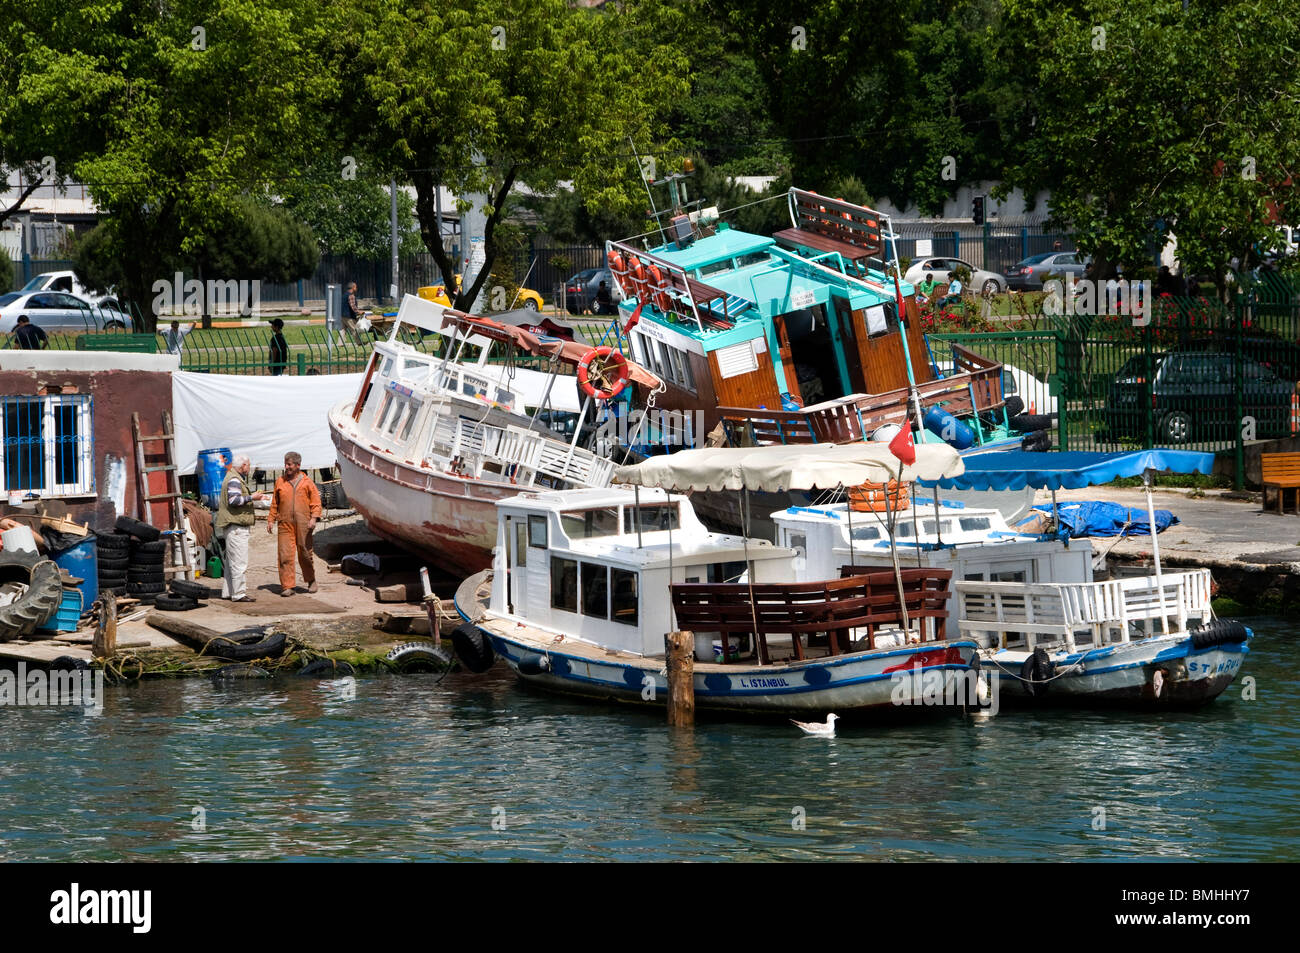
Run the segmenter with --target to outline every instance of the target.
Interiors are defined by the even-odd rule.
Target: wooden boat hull
[[[1051,656],[1058,672],[1082,658],[1082,664],[1051,682],[1042,694],[1032,694],[1019,676],[1028,653],[1005,651],[983,658],[983,670],[1002,703],[1010,705],[1093,707],[1105,706],[1170,709],[1197,707],[1216,699],[1236,677],[1249,650],[1247,641],[1197,648],[1186,633],[1152,638],[1114,646],[1095,652],[1058,652]]]
[[[842,716],[867,713],[919,714],[941,708],[960,712],[966,705],[968,676],[978,649],[972,641],[955,641],[862,652],[786,665],[696,664],[694,676],[696,709],[736,715],[784,715],[806,717],[834,712]],[[555,641],[550,633],[522,634],[514,622],[485,619],[476,624],[491,640],[494,650],[525,682],[549,691],[607,701],[663,707],[669,694],[662,660],[608,652],[595,647]],[[943,686],[936,691],[937,704],[903,698],[918,677],[931,686]]]
[[[346,435],[331,421],[331,434],[337,448],[341,479],[350,502],[374,533],[454,574],[465,575],[490,567],[497,530],[496,501],[518,494],[518,486],[461,478],[397,461],[375,448],[362,447]]]

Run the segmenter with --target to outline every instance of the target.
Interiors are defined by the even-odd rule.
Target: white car
[[[1016,395],[1023,402],[1024,408],[1023,413],[1043,414],[1048,415],[1057,413],[1057,397],[1051,394],[1048,382],[1041,380],[1028,372],[1013,365],[1003,363],[1002,379],[1004,400]],[[933,368],[939,377],[946,378],[954,373],[954,366],[950,362],[936,364]]]
[[[26,292],[49,291],[70,294],[92,305],[120,312],[125,312],[118,299],[112,292],[104,295],[97,295],[84,286],[72,270],[42,273],[33,277],[20,291]]]
[[[1006,286],[1005,278],[997,273],[977,268],[963,260],[949,257],[934,256],[915,260],[905,273],[904,280],[918,287],[928,273],[939,284],[948,284],[952,272],[960,266],[970,270],[971,278],[966,290],[979,294],[993,294],[1003,292]]]
[[[91,332],[103,330],[131,330],[131,319],[119,310],[91,304],[69,293],[49,291],[19,291],[0,296],[0,334],[12,333],[20,315],[26,315],[32,324],[46,331],[71,332]]]

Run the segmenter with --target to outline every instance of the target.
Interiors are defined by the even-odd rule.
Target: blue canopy
[[[976,490],[1017,490],[1029,487],[1054,490],[1062,488],[1074,489],[1108,483],[1119,478],[1141,476],[1146,469],[1163,472],[1210,474],[1215,454],[1200,452],[1158,449],[1118,453],[1002,451],[963,456],[965,472],[959,476],[938,481],[937,485],[943,489]],[[923,486],[936,486],[935,481],[920,481]]]

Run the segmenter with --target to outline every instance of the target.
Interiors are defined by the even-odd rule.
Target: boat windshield
[[[674,503],[663,504],[643,505],[639,507],[627,506],[624,510],[624,533],[630,535],[638,532],[638,525],[641,532],[665,531],[680,528],[678,505]]]
[[[584,539],[618,535],[620,531],[618,507],[600,507],[592,509],[562,512],[560,516],[562,529],[569,539]]]
[[[875,526],[854,526],[852,530],[852,540],[856,541],[877,540],[881,538],[881,531],[879,527]]]

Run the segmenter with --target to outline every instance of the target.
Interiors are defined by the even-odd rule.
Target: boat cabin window
[[[796,551],[798,557],[802,558],[806,556],[807,548],[806,534],[802,533],[788,533],[788,546]]]
[[[551,604],[552,608],[573,612],[578,612],[578,565],[576,560],[552,556],[551,561]]]
[[[769,255],[764,252],[753,252],[740,256],[735,259],[735,267],[741,268],[757,264],[762,264],[769,261]]]
[[[618,506],[566,512],[561,512],[561,526],[569,539],[586,539],[620,534]]]
[[[962,529],[968,531],[989,530],[991,525],[988,517],[964,517],[960,519],[960,525]]]
[[[582,614],[603,619],[608,619],[608,568],[600,564],[584,562],[581,565]]]
[[[881,530],[875,526],[854,526],[852,532],[851,539],[855,541],[878,540],[881,538]]]
[[[638,524],[641,532],[665,531],[680,528],[678,505],[674,503],[665,504],[643,505],[639,507],[629,506],[624,508],[624,533],[628,535],[635,534],[638,530]]]
[[[402,378],[409,381],[418,383],[427,380],[432,370],[432,364],[426,360],[415,358],[406,358],[403,362],[403,366],[401,374]]]
[[[900,521],[896,530],[896,535],[901,538],[911,538],[914,534],[914,525],[910,522],[902,522]]]
[[[547,521],[545,516],[529,515],[528,522],[529,546],[537,548],[546,548],[548,544]]]
[[[400,435],[399,439],[404,441],[409,439],[411,435],[415,421],[421,408],[421,403],[417,401],[410,401],[405,424]]]
[[[732,263],[730,259],[724,259],[724,260],[706,265],[698,269],[697,275],[702,278],[732,270]]]
[[[611,568],[612,611],[614,622],[634,626],[638,624],[639,610],[639,577],[637,573],[629,570]]]
[[[948,520],[941,521],[931,520],[926,520],[923,524],[925,533],[930,534],[934,534],[938,531],[951,534],[954,532],[952,522]]]
[[[739,561],[708,564],[708,582],[712,584],[737,582],[746,571],[746,564],[743,560]]]
[[[386,357],[381,370],[381,376],[392,378],[395,361],[393,357]]]

